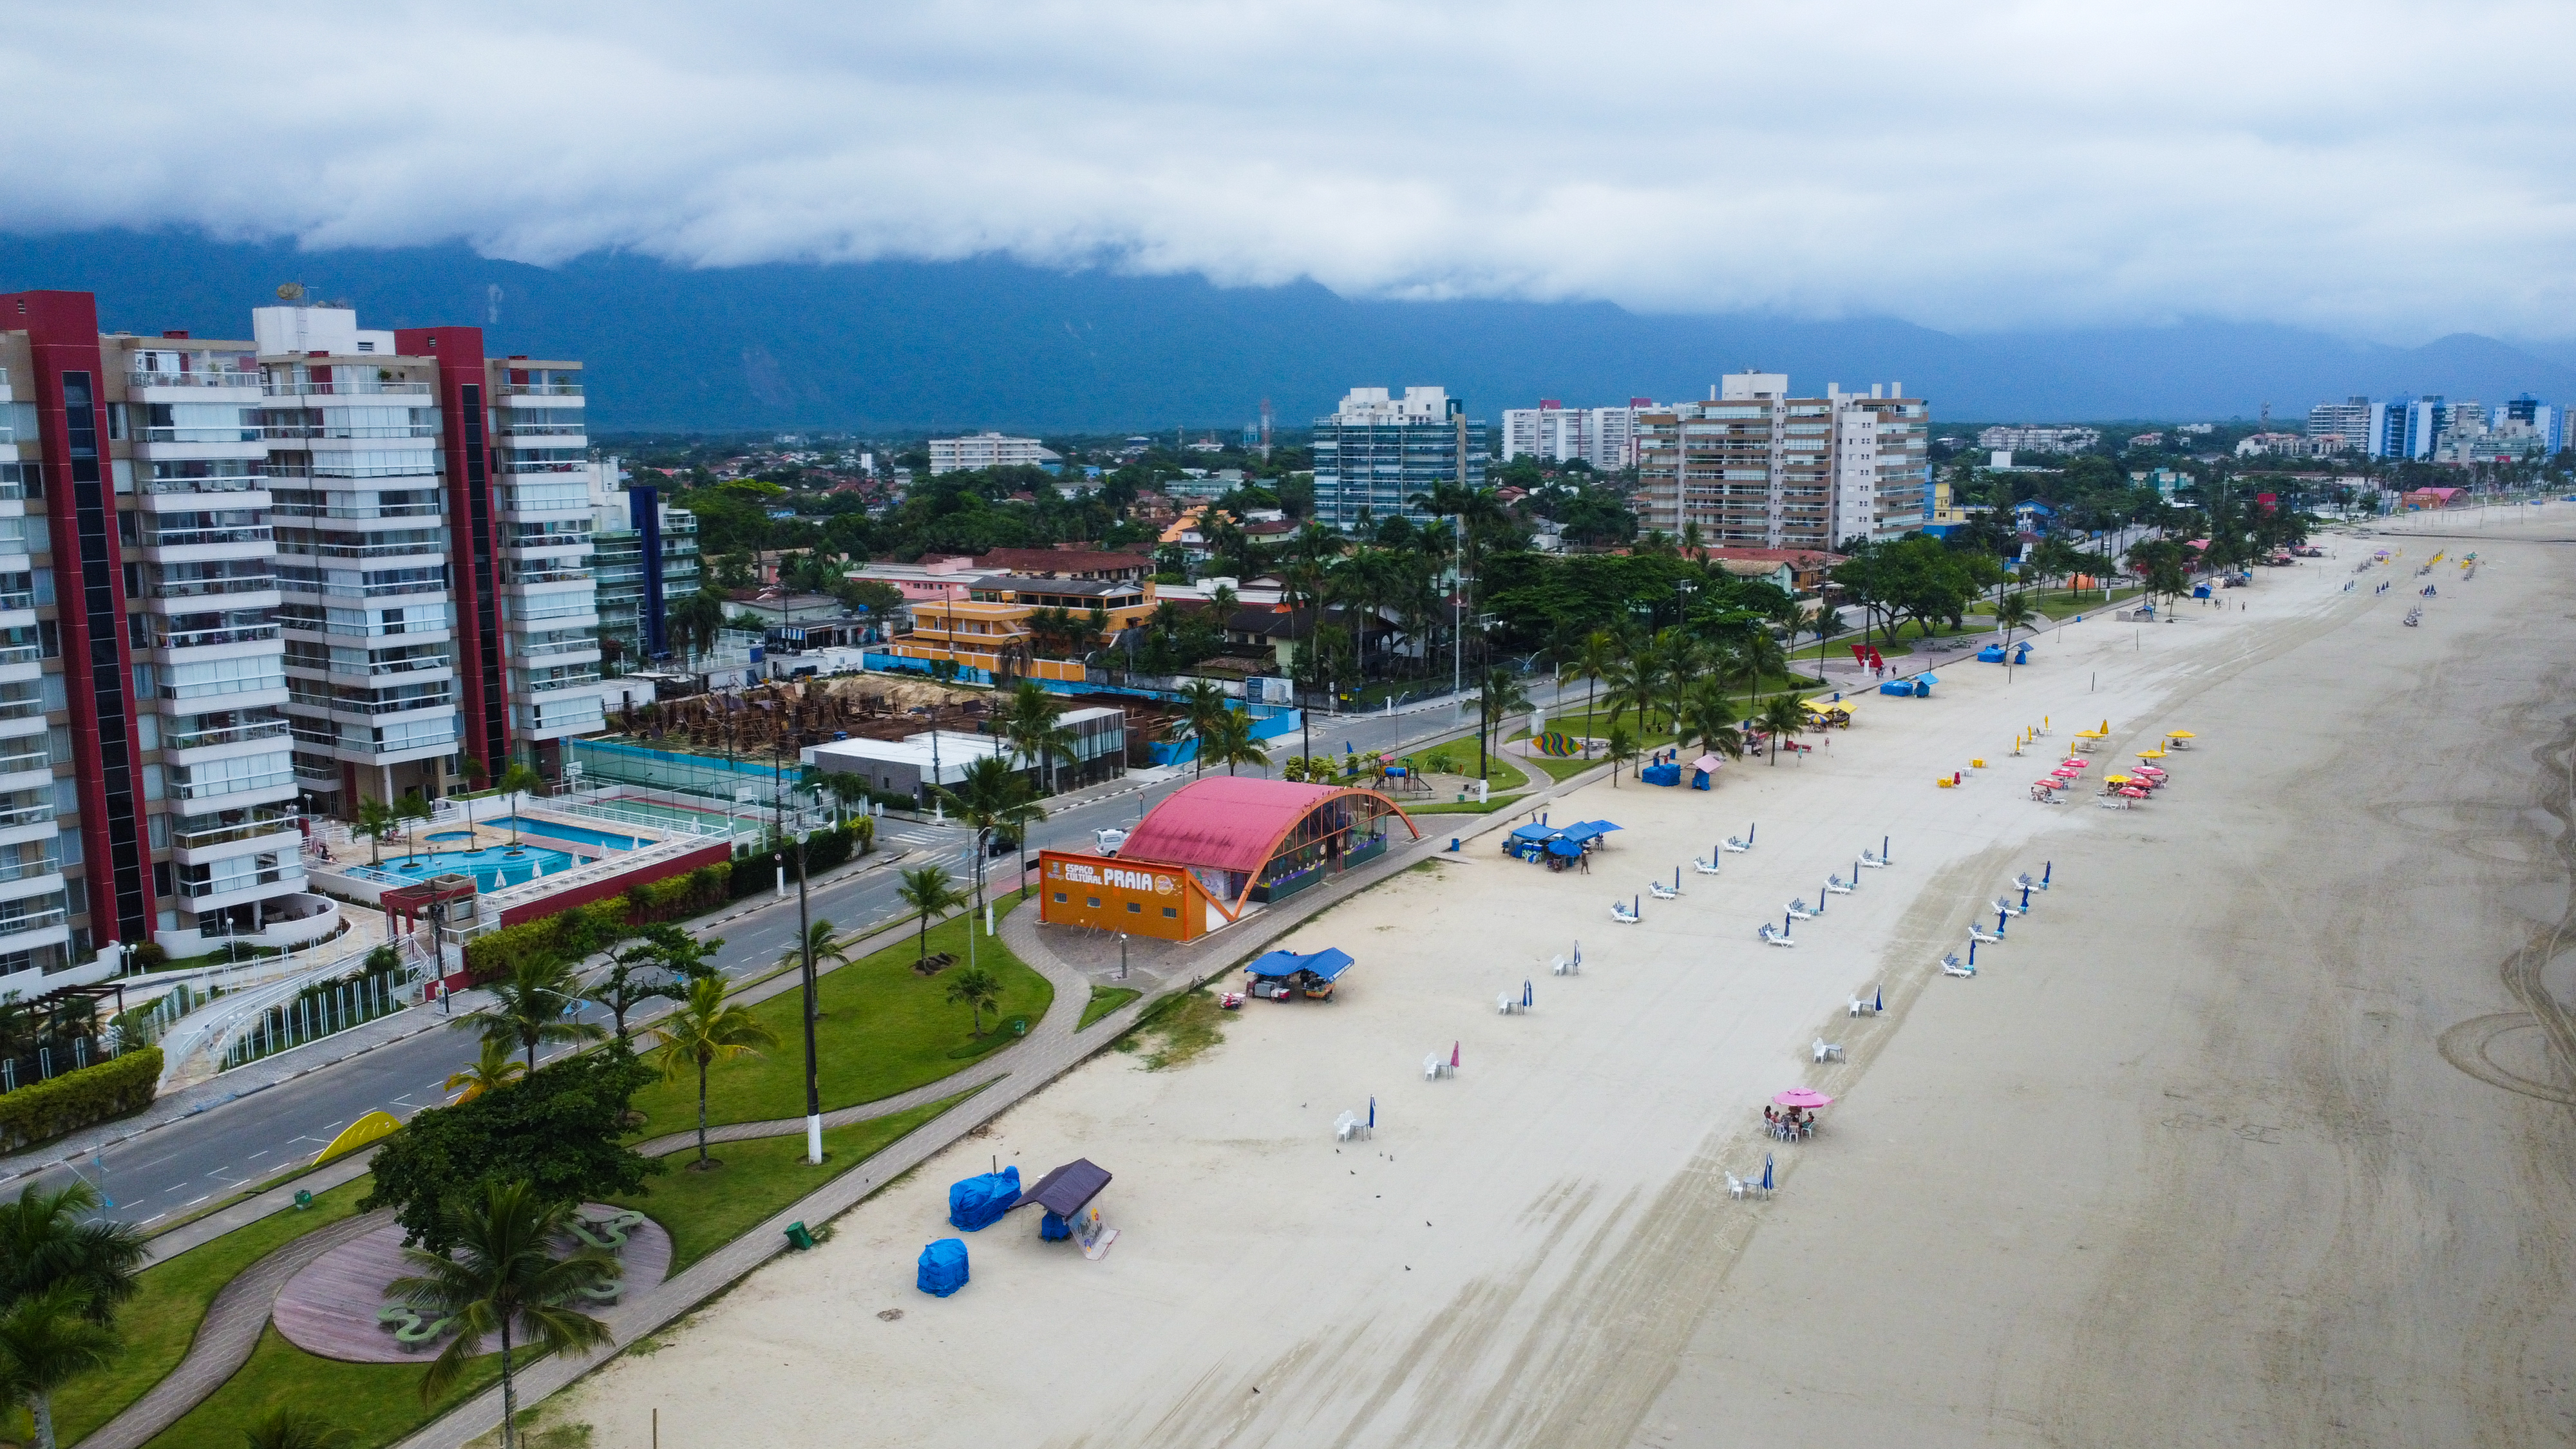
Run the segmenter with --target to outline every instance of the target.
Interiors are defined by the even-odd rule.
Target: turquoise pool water
[[[541,833],[550,837],[597,846],[604,849],[633,850],[648,842],[637,836],[608,832],[547,820],[510,816],[484,822],[488,827],[506,831],[514,828]]]
[[[471,840],[475,838],[473,831],[449,831],[429,834],[422,838],[433,843]]]
[[[471,874],[482,890],[492,890],[564,871],[576,863],[568,852],[530,845],[513,855],[505,845],[466,851],[437,851],[386,859],[382,868],[385,873],[416,881],[443,874]]]

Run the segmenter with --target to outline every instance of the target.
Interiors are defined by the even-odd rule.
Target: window
[[[1167,919],[1176,919],[1178,913],[1176,907],[1167,906],[1161,909],[1163,917]]]
[[[1142,910],[1141,903],[1135,902],[1129,902],[1127,905],[1128,912],[1132,914],[1141,914]]]
[[[1066,903],[1067,899],[1066,893],[1062,892],[1054,892],[1053,899],[1055,903],[1060,904]]]
[[[1095,896],[1086,897],[1086,902],[1087,908],[1096,909],[1100,907],[1101,901],[1099,897]]]

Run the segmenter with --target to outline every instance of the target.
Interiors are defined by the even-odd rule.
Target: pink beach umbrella
[[[2132,799],[2145,798],[2148,792],[2135,786],[2121,788],[2119,794]]]
[[[1772,1100],[1776,1105],[1804,1109],[1815,1109],[1830,1105],[1834,1099],[1823,1093],[1802,1087],[1789,1089],[1775,1095]]]

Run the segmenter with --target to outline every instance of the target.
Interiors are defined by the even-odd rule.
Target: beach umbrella
[[[1525,978],[1522,1006],[1526,1009],[1534,1006],[1534,991],[1531,981]]]
[[[1368,1127],[1373,1130],[1375,1123],[1376,1104],[1374,1096],[1370,1095],[1368,1111]]]
[[[2197,739],[2196,733],[2188,730],[2175,730],[2167,732],[2167,739]]]
[[[1819,1108],[1830,1105],[1834,1099],[1827,1095],[1809,1088],[1797,1087],[1778,1092],[1772,1100],[1777,1105],[1805,1109]]]
[[[2130,778],[2127,774],[2115,773],[2105,777],[2105,784],[2115,786],[2129,783]]]
[[[1766,1152],[1766,1161],[1761,1186],[1766,1192],[1774,1190],[1774,1161],[1773,1154]]]
[[[1883,987],[1874,992],[1873,1011],[1878,1012],[1883,1012]]]
[[[2148,792],[2135,786],[2123,788],[2119,793],[2126,797],[2133,798],[2145,798]]]
[[[1453,1048],[1450,1066],[1454,1072],[1461,1064],[1459,1042],[1453,1039]]]
[[[2038,787],[2052,789],[2062,788],[2064,782],[2053,777],[2036,780],[2033,784]]]

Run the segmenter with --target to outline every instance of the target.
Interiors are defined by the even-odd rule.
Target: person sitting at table
[[[1773,1107],[1766,1105],[1763,1110],[1766,1123],[1766,1128],[1776,1139],[1780,1134],[1780,1125],[1779,1114]]]

